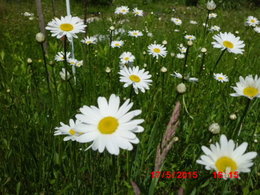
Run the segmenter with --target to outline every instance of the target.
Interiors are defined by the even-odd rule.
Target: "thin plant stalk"
[[[187,49],[185,55],[185,57],[183,67],[182,73],[183,77],[183,82],[184,80],[184,76],[187,62],[188,58],[188,56],[190,47],[188,44]]]
[[[203,37],[204,38],[205,38],[207,25],[209,20],[209,18],[210,10],[208,10],[207,14],[207,18],[206,19],[204,28]],[[205,40],[206,39],[204,39],[204,40]]]
[[[43,43],[39,44],[41,45],[42,53],[43,54],[43,58],[45,69],[45,73],[47,84],[48,89],[50,97],[51,96],[52,96],[50,85],[50,78],[47,65],[46,57],[44,48]]]
[[[235,130],[235,136],[239,137],[239,135],[240,135],[243,123],[243,121],[244,121],[247,114],[250,108],[251,102],[252,102],[251,99],[247,99],[247,103],[245,108],[243,112],[243,114],[238,124],[238,125]]]
[[[205,64],[206,53],[203,53],[202,56],[201,64],[200,67],[199,74],[200,76],[203,70],[204,62]]]
[[[212,72],[211,70],[211,75],[213,75],[213,73],[215,70],[217,66],[220,61],[226,50],[225,48],[221,53],[216,62],[214,66],[213,67]]]
[[[65,75],[65,112],[67,116],[68,112],[68,81],[67,83],[68,79],[68,71],[67,56],[67,38],[68,37],[64,36],[64,59]]]

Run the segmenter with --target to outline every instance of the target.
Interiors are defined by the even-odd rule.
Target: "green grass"
[[[155,36],[151,37],[144,36],[136,39],[123,35],[120,39],[125,40],[125,47],[110,49],[107,41],[100,42],[95,46],[88,48],[80,43],[83,33],[75,42],[75,58],[84,60],[84,66],[77,69],[77,84],[71,80],[68,97],[68,104],[65,106],[65,82],[60,79],[59,73],[64,64],[53,61],[57,51],[62,51],[62,42],[48,35],[49,46],[47,60],[54,63],[48,67],[52,80],[51,84],[52,96],[48,93],[40,45],[35,40],[35,34],[39,31],[37,20],[30,20],[20,14],[26,11],[36,13],[35,4],[25,3],[5,3],[1,1],[0,36],[0,100],[1,104],[0,125],[1,138],[0,151],[0,168],[1,194],[134,194],[130,181],[136,182],[143,194],[147,194],[152,180],[150,174],[153,170],[157,145],[160,143],[176,101],[180,101],[182,105],[180,124],[175,136],[179,138],[170,151],[164,164],[163,171],[198,171],[202,172],[198,179],[159,179],[156,189],[156,194],[176,194],[181,187],[189,194],[259,194],[259,157],[255,159],[250,173],[240,173],[241,179],[227,180],[214,179],[210,172],[195,162],[202,154],[201,145],[209,146],[209,139],[214,143],[221,137],[208,131],[209,125],[216,121],[221,127],[221,134],[226,134],[230,138],[233,130],[241,117],[246,104],[246,98],[241,97],[235,98],[228,95],[234,91],[231,87],[239,80],[239,76],[260,75],[259,55],[260,43],[259,35],[244,26],[245,19],[250,15],[260,18],[259,9],[249,10],[245,9],[235,10],[216,9],[218,17],[209,21],[212,24],[220,26],[223,32],[232,32],[239,31],[239,35],[246,45],[244,55],[225,54],[218,65],[216,72],[222,72],[229,76],[230,81],[226,83],[219,83],[206,75],[214,64],[221,52],[211,46],[213,33],[208,33],[203,40],[203,28],[201,24],[206,20],[206,10],[193,7],[174,6],[169,3],[144,5],[136,4],[146,12],[145,17],[136,19],[132,16],[121,17],[130,21],[123,24],[117,22],[122,19],[112,14],[116,5],[109,7],[90,7],[90,12],[101,12],[102,20],[89,25],[88,35],[105,34],[112,24],[117,28],[144,30],[145,26]],[[130,88],[123,88],[123,84],[119,82],[119,55],[125,51],[131,51],[136,57],[135,65],[142,67],[147,64],[146,68],[152,75],[153,83],[150,90],[145,93],[132,96],[134,108],[142,110],[141,118],[145,120],[143,124],[145,131],[139,134],[140,143],[134,146],[134,150],[129,152],[121,150],[119,156],[113,156],[106,152],[100,154],[92,150],[84,151],[78,150],[88,146],[73,142],[64,142],[62,136],[53,137],[54,129],[61,122],[66,123],[78,113],[78,109],[84,105],[96,105],[98,96],[109,97],[113,92],[122,98],[129,98]],[[182,72],[183,60],[171,57],[170,53],[178,53],[177,44],[187,44],[183,37],[185,31],[198,37],[190,49],[185,73],[200,79],[198,83],[185,83],[188,91],[183,95],[177,95],[176,86],[182,81],[171,76],[174,71]],[[253,141],[259,138],[260,105],[259,99],[255,99],[245,119],[241,135],[236,142],[241,143],[245,141],[249,143],[247,151],[259,151],[259,144]],[[160,44],[163,40],[167,40],[167,58],[157,60],[142,52],[147,51],[147,46],[155,41]],[[205,62],[206,70],[199,76],[201,60],[199,56],[202,46],[208,49]],[[175,26],[169,19],[176,16],[184,20],[179,32],[174,32]],[[83,18],[83,7],[73,1],[72,6],[73,14]],[[46,23],[53,18],[49,3],[44,2],[44,7]],[[65,15],[65,2],[57,2],[56,11],[58,17]],[[238,119],[233,121],[228,118],[231,113],[237,113]],[[198,21],[198,25],[189,24],[190,19]],[[165,73],[160,72],[162,65],[169,70]],[[27,64],[27,57],[34,61],[31,65]],[[106,66],[111,68],[111,73],[105,73]],[[171,11],[173,7],[177,8],[175,14]],[[110,16],[113,22],[106,20]],[[183,108],[185,102],[187,111]]]

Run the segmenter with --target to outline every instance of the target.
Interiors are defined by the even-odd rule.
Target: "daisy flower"
[[[156,57],[158,60],[159,56],[164,57],[166,57],[167,53],[165,46],[160,44],[152,44],[148,46],[148,53],[154,57]]]
[[[119,48],[124,45],[124,42],[120,40],[118,41],[112,41],[111,43],[111,47],[114,48],[116,47]]]
[[[193,35],[185,35],[184,38],[191,41],[195,40],[197,38]]]
[[[230,95],[235,97],[242,96],[246,97],[252,100],[254,98],[259,98],[260,96],[260,78],[256,75],[254,79],[252,75],[248,75],[250,76],[246,76],[244,80],[244,78],[240,76],[239,78],[239,82],[236,83],[236,87],[231,87],[237,92],[230,94]]]
[[[51,31],[52,35],[53,36],[58,38],[59,39],[63,37],[64,36],[66,36],[70,42],[72,39],[72,37],[77,38],[77,33],[83,33],[85,32],[84,28],[85,30],[86,25],[84,25],[83,20],[82,21],[79,17],[65,16],[66,17],[61,17],[61,19],[57,18],[53,19],[52,21],[48,23],[46,29]]]
[[[142,32],[137,30],[132,30],[134,31],[130,31],[129,30],[128,35],[134,37],[138,37],[143,36],[143,33]]]
[[[248,143],[245,142],[240,145],[237,147],[234,146],[236,145],[233,140],[227,140],[226,136],[225,135],[221,135],[220,140],[220,142],[215,144],[211,144],[209,148],[205,146],[202,146],[202,151],[206,154],[201,156],[199,160],[195,161],[199,164],[200,164],[204,165],[207,170],[214,170],[219,173],[221,171],[224,175],[224,179],[228,178],[227,174],[228,175],[231,172],[250,172],[250,167],[253,165],[252,160],[257,156],[257,152],[251,152],[245,153],[246,149],[247,149]]]
[[[75,130],[76,126],[80,124],[81,124],[79,120],[75,120],[77,121],[75,123],[74,120],[70,119],[69,124],[70,125],[65,125],[65,124],[61,122],[60,125],[62,126],[54,128],[57,130],[54,133],[55,137],[57,135],[68,135],[62,140],[66,141],[71,140],[71,141],[75,141],[79,135],[81,135],[84,133],[80,133]]]
[[[143,10],[139,10],[138,8],[134,8],[133,11],[134,15],[137,16],[143,16]]]
[[[214,48],[221,48],[221,50],[227,49],[228,52],[238,54],[243,54],[244,49],[243,49],[245,45],[244,43],[245,42],[240,40],[240,37],[237,37],[231,33],[224,32],[217,35],[214,35],[213,38],[215,41],[216,42],[212,42]]]
[[[58,52],[55,57],[55,61],[64,61],[65,60],[64,57],[64,52],[62,51],[60,52]],[[66,59],[68,60],[70,57],[71,53],[70,52],[66,52]]]
[[[259,23],[259,21],[256,17],[250,16],[249,15],[246,21],[246,25],[254,27],[258,25]]]
[[[120,57],[120,62],[123,64],[131,63],[135,60],[135,56],[130,52],[124,52],[120,55],[119,59]]]
[[[70,58],[69,57],[68,62],[69,64],[76,67],[81,67],[83,64],[83,60],[80,61],[76,59]]]
[[[182,20],[181,20],[178,18],[171,18],[171,21],[176,25],[181,25],[182,24]]]
[[[89,37],[88,35],[87,37],[80,41],[83,43],[89,45],[98,43],[97,42],[97,38],[93,36]]]
[[[217,16],[217,14],[215,13],[210,13],[209,15],[209,19],[216,18]]]
[[[120,78],[120,82],[126,83],[124,85],[125,88],[129,86],[130,85],[132,85],[136,94],[138,94],[138,89],[142,92],[143,92],[144,94],[145,90],[149,90],[149,85],[152,83],[151,76],[148,71],[145,71],[145,69],[141,69],[140,71],[138,66],[136,67],[128,67],[130,68],[124,67],[122,68],[119,73],[121,75]]]
[[[78,136],[77,141],[81,143],[85,143],[92,142],[90,146],[94,151],[98,150],[101,154],[106,149],[110,154],[119,155],[120,148],[129,151],[133,149],[133,144],[138,144],[139,140],[135,134],[136,133],[143,132],[144,128],[140,125],[145,120],[141,119],[132,119],[141,114],[141,110],[128,111],[132,108],[133,105],[128,98],[120,107],[120,98],[112,93],[108,101],[105,97],[99,97],[97,101],[98,103],[98,107],[94,106],[83,106],[80,110],[81,113],[76,115],[76,118],[82,122],[82,125],[77,126],[76,130],[85,134]]]
[[[209,31],[213,32],[211,31],[218,31],[216,32],[220,31],[220,27],[215,25],[213,26],[211,26],[209,30]]]
[[[225,82],[228,82],[229,80],[227,76],[221,73],[214,73],[214,78],[218,81],[223,82],[221,83]]]
[[[177,78],[183,79],[181,78],[183,78],[182,74],[178,73],[179,72],[174,72],[174,74],[170,74],[173,76]]]
[[[120,6],[122,7],[117,7],[115,11],[115,14],[120,14],[124,15],[128,13],[129,12],[129,8],[126,6]]]

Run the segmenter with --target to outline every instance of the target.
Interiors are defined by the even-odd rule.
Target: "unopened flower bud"
[[[177,137],[173,137],[173,141],[175,142],[179,141],[179,138]]]
[[[160,70],[160,71],[164,73],[167,72],[167,68],[163,66]]]
[[[208,1],[207,4],[207,9],[210,11],[214,10],[216,7],[216,5],[214,1],[212,0],[210,1]]]
[[[230,114],[229,118],[232,120],[236,120],[237,118],[236,114],[232,113],[234,114]]]
[[[220,127],[218,123],[214,123],[209,126],[209,131],[214,134],[218,134],[220,131]]]
[[[178,93],[182,94],[186,92],[186,85],[183,83],[181,83],[177,85],[176,89]]]
[[[112,31],[116,29],[115,28],[114,26],[110,26],[110,28],[108,28]]]
[[[27,61],[28,64],[31,64],[32,63],[32,59],[30,58],[28,58]]]
[[[110,73],[111,71],[110,67],[106,67],[105,71],[106,73]]]
[[[202,53],[206,53],[207,51],[207,49],[206,48],[202,48],[201,51]]]
[[[45,35],[42,33],[40,32],[36,34],[36,38],[35,36],[37,42],[42,43],[45,41]]]
[[[192,46],[193,44],[194,43],[190,40],[187,42],[188,46]]]
[[[167,41],[165,39],[162,43],[163,45],[167,45]]]

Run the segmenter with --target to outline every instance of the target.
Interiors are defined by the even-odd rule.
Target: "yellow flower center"
[[[122,12],[126,12],[125,8],[124,10],[123,8]]]
[[[251,22],[254,23],[257,21],[255,19],[251,19]]]
[[[68,23],[65,23],[60,25],[60,29],[64,31],[72,31],[74,29],[73,25],[72,25]]]
[[[224,78],[222,77],[218,77],[219,80],[224,80]]]
[[[133,35],[138,35],[138,33],[136,32],[134,32]]]
[[[141,81],[140,77],[136,75],[130,75],[129,79],[130,77],[130,81],[131,79],[133,82],[137,82],[137,83]]]
[[[69,132],[71,135],[75,135],[76,133],[76,131],[72,129],[71,128]]]
[[[115,46],[120,46],[120,44],[118,43],[116,43]]]
[[[245,95],[249,97],[254,97],[259,94],[259,90],[257,88],[253,87],[246,87],[246,89],[245,87],[243,91],[244,95]]]
[[[105,117],[101,120],[100,121],[98,125],[98,127],[99,131],[103,134],[110,134],[114,133],[117,129],[119,125],[119,123],[117,119],[113,117],[109,116],[110,117]]]
[[[224,156],[220,158],[216,161],[215,165],[218,170],[218,171],[222,172],[226,172],[226,169],[229,168],[231,172],[232,172],[236,171],[238,167],[235,161],[232,159],[226,156]]]
[[[224,41],[223,44],[225,47],[230,49],[234,48],[234,44],[232,42],[228,41]]]
[[[89,40],[90,41],[86,41],[87,44],[89,44],[93,42]]]
[[[155,48],[152,50],[156,53],[160,53],[162,51],[158,48]]]
[[[127,61],[131,58],[128,57],[125,57],[124,60]]]

